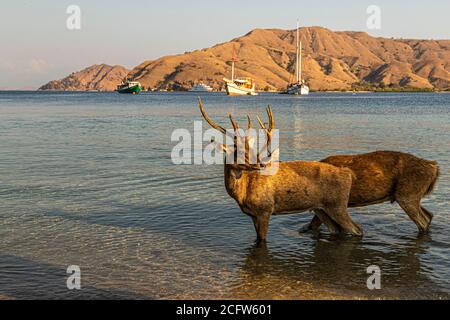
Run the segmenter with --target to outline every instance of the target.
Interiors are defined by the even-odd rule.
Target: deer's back
[[[388,201],[388,200],[395,201],[395,194],[397,186],[400,180],[404,184],[428,184],[434,171],[433,166],[433,162],[418,158],[410,154],[390,151],[379,151],[370,153],[357,155],[339,155],[326,158],[321,161],[338,167],[343,167],[351,169],[354,174],[354,178],[351,190],[349,204],[351,206],[361,206]],[[418,176],[417,174],[411,175],[415,172],[424,172]],[[415,177],[415,181],[410,180],[413,175]]]
[[[295,161],[279,163],[279,170],[275,175],[271,176],[256,175],[249,178],[248,195],[247,201],[251,203],[261,201],[272,201],[274,208],[274,213],[281,213],[298,212],[308,210],[325,206],[335,202],[340,204],[344,198],[347,202],[352,180],[352,174],[350,170],[319,162]],[[262,192],[254,192],[259,189]]]

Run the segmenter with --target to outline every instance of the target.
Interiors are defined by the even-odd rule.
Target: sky
[[[135,0],[131,1],[101,0],[38,0],[0,1],[0,89],[34,89],[51,80],[63,78],[72,72],[80,70],[93,64],[103,63],[131,68],[146,60],[207,47],[236,38],[256,28],[294,29],[299,18],[302,26],[323,26],[335,31],[365,31],[374,36],[428,39],[450,39],[450,0],[421,1],[415,0],[342,0],[338,1],[326,0],[303,1],[295,0],[226,0],[195,0],[191,1],[173,0]],[[66,22],[70,15],[66,11],[70,5],[76,5],[81,9],[80,30],[68,30]],[[367,28],[368,15],[366,11],[371,4],[380,7],[381,28],[377,30]]]

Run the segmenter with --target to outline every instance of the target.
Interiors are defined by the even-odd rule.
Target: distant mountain
[[[111,91],[115,90],[118,83],[119,83],[125,78],[129,71],[129,70],[121,66],[111,66],[104,64],[99,65],[94,65],[83,70],[73,73],[65,78],[64,79],[51,81],[38,89],[41,90],[66,90],[70,91],[81,90],[88,90]]]
[[[313,90],[346,90],[356,87],[406,87],[428,89],[448,89],[450,85],[450,40],[413,40],[378,38],[369,35],[363,32],[336,32],[320,27],[307,27],[300,30],[303,49],[303,75]],[[219,90],[223,85],[222,77],[230,77],[231,70],[230,63],[234,50],[239,59],[236,65],[236,75],[255,78],[259,90],[279,90],[285,88],[293,76],[295,65],[295,30],[263,29],[256,29],[243,36],[207,49],[146,61],[132,69],[129,74],[133,80],[140,81],[144,88],[184,90],[190,88],[195,82],[203,82]],[[99,87],[98,76],[85,76],[94,73],[90,68],[98,68],[102,66],[94,66],[58,81],[52,81],[40,89],[84,90]],[[103,90],[112,90],[125,72],[126,68],[114,67],[118,79],[109,72],[104,72],[106,76],[111,75],[111,86],[101,86]]]

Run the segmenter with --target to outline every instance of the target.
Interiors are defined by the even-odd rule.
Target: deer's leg
[[[419,176],[413,183],[410,179],[404,179],[399,181],[395,195],[395,199],[402,208],[415,223],[421,233],[426,233],[429,229],[433,216],[430,212],[422,207],[420,203],[422,198],[427,194],[431,182],[429,177],[424,178]],[[431,172],[429,176],[434,175]]]
[[[330,233],[331,234],[335,235],[341,233],[341,229],[337,223],[331,219],[325,211],[320,209],[316,209],[314,210],[315,216],[320,222],[325,224],[327,227]]]
[[[309,231],[317,231],[320,227],[322,224],[322,220],[316,215],[315,214],[313,218],[310,222],[303,226],[301,228],[299,231],[301,233],[305,233]]]
[[[431,223],[431,222],[434,216],[433,213],[432,213],[422,206],[420,207],[424,214],[427,215],[430,220],[430,225]]]
[[[355,236],[362,236],[363,232],[362,228],[352,220],[347,210],[347,205],[344,206],[330,207],[325,210],[329,217],[335,221],[339,226],[342,230],[351,234]]]
[[[420,233],[426,233],[429,229],[431,222],[432,218],[427,210],[423,210],[420,205],[420,201],[416,199],[410,201],[402,199],[397,199],[397,201],[402,208],[414,222],[418,228]]]
[[[252,218],[257,236],[257,241],[259,242],[264,240],[265,242],[269,227],[269,223],[271,215],[270,213],[262,213],[264,214],[260,214],[253,216],[252,217]]]

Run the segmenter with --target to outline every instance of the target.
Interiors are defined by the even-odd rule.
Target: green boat
[[[123,94],[139,94],[142,90],[141,84],[138,82],[131,82],[133,81],[126,80],[117,86],[117,92]]]

